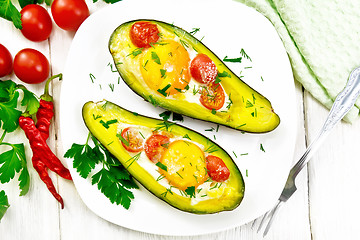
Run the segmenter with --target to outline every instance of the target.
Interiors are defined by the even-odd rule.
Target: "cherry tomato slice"
[[[0,45],[0,77],[3,77],[7,75],[11,74],[11,73],[13,69],[13,61],[11,53],[10,53],[6,47],[1,44]]]
[[[126,128],[122,131],[121,135],[125,140],[126,141],[121,141],[122,144],[125,149],[130,152],[139,152],[143,150],[143,144],[144,140],[140,133],[135,128],[129,127],[127,128]]]
[[[192,76],[197,82],[205,84],[209,84],[214,82],[218,73],[217,68],[215,64],[207,55],[203,54],[198,54],[192,61],[190,65],[190,72]]]
[[[144,147],[146,155],[152,162],[157,163],[161,158],[162,153],[166,150],[170,141],[169,142],[169,137],[162,135],[158,134],[154,134],[148,138],[145,143],[145,147]]]
[[[130,36],[132,43],[136,46],[140,48],[147,48],[151,46],[150,44],[153,43],[157,42],[159,38],[159,31],[156,25],[152,23],[148,22],[137,22],[132,25],[132,26],[130,30]]]
[[[219,110],[224,105],[225,99],[225,94],[223,89],[221,85],[219,84],[209,84],[208,86],[204,87],[201,93],[200,100],[201,104],[205,107],[211,110]]]
[[[218,182],[226,181],[229,178],[230,172],[229,170],[221,158],[217,157],[213,155],[209,155],[208,157],[207,155],[206,161],[208,173],[211,179]]]
[[[52,29],[52,21],[50,16],[46,9],[39,5],[35,4],[30,4],[21,9],[21,15],[22,27],[21,31],[24,36],[28,39],[35,42],[39,42],[48,39],[51,33]]]
[[[57,25],[64,30],[71,31],[76,31],[84,21],[90,14],[88,6],[84,0],[54,0],[51,6],[51,12],[54,20]]]
[[[27,48],[20,51],[15,55],[14,62],[14,72],[17,77],[24,82],[32,84],[39,83],[44,81],[48,78],[50,69],[49,63],[46,57],[40,52],[34,49]]]

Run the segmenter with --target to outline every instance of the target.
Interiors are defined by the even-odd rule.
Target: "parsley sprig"
[[[132,199],[134,199],[134,194],[128,189],[138,189],[137,185],[123,165],[94,137],[89,133],[86,143],[82,145],[74,143],[69,150],[65,153],[64,157],[69,158],[73,158],[73,166],[82,178],[88,178],[93,170],[98,166],[102,167],[91,176],[91,182],[94,186],[96,184],[98,189],[109,199],[111,203],[115,203],[118,205],[122,205],[125,209],[129,209]],[[94,144],[94,148],[90,146],[90,138]]]
[[[20,197],[26,195],[29,190],[30,182],[29,171],[28,173],[24,143],[11,143],[5,141],[5,137],[19,128],[18,120],[23,110],[31,115],[36,113],[39,106],[38,98],[32,92],[28,90],[22,85],[17,84],[10,80],[5,81],[0,81],[0,128],[2,132],[0,138],[0,146],[4,147],[5,151],[0,153],[0,184],[8,183],[18,175],[20,193]],[[5,191],[0,191],[0,220],[9,206]],[[22,92],[22,100],[19,92]]]

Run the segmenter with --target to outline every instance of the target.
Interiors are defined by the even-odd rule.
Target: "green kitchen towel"
[[[346,84],[350,73],[353,69],[360,65],[360,0],[237,0],[255,9],[269,19],[276,29],[282,41],[289,56],[295,79],[301,83],[307,91],[308,91],[326,107],[331,108],[333,101]],[[352,123],[359,115],[360,100],[358,99],[356,106],[350,110],[345,119]]]

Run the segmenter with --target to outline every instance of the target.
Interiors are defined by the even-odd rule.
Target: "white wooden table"
[[[269,233],[265,239],[274,240],[284,239],[301,240],[360,239],[358,215],[360,217],[360,196],[358,188],[360,181],[360,168],[359,145],[360,121],[351,125],[343,122],[338,124],[320,149],[297,179],[298,190],[294,195],[281,209]],[[11,205],[0,224],[0,240],[14,240],[35,239],[39,240],[98,239],[197,239],[263,239],[262,234],[256,232],[259,221],[254,224],[254,229],[252,222],[236,228],[214,234],[189,237],[182,237],[160,236],[130,230],[110,223],[102,219],[89,210],[81,200],[72,182],[64,180],[52,174],[51,176],[58,190],[65,200],[65,209],[61,210],[59,205],[46,188],[31,165],[31,155],[28,150],[27,155],[31,181],[29,193],[23,197],[19,197],[18,183],[14,181],[5,185],[0,185],[0,189],[5,189]],[[39,43],[34,43],[24,38],[21,33],[10,22],[0,19],[0,42],[8,48],[13,56],[21,49],[29,47],[39,50],[47,56],[52,66],[52,75],[63,71],[68,51],[74,34],[61,30],[53,23],[54,28],[49,40]],[[294,162],[300,157],[308,144],[316,135],[326,118],[328,111],[315,100],[296,82],[296,106],[299,122],[297,132],[296,148],[294,155]],[[49,143],[54,152],[58,152],[60,143],[57,138],[59,121],[56,117],[51,130],[51,137]],[[59,109],[59,95],[61,88],[61,81],[56,80],[52,86],[55,103],[55,109]],[[107,5],[102,2],[97,3],[87,0],[91,13]],[[39,95],[42,93],[43,84],[27,86]],[[29,147],[26,139],[19,132],[17,139],[11,141],[24,142]],[[18,81],[15,76],[11,75],[12,80]],[[60,114],[56,110],[55,117]]]

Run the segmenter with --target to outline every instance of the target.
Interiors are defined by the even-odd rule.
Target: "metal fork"
[[[284,188],[279,198],[277,203],[274,208],[267,212],[262,219],[258,228],[258,233],[262,228],[266,219],[269,219],[268,223],[263,234],[264,237],[268,232],[270,228],[276,214],[281,205],[287,201],[293,194],[297,189],[295,185],[295,179],[299,172],[300,172],[310,159],[312,155],[321,144],[332,128],[342,119],[355,103],[356,100],[360,93],[360,66],[352,71],[349,77],[347,84],[342,92],[339,93],[335,100],[327,118],[321,130],[313,141],[308,147],[303,155],[298,162],[294,165],[289,174]]]

